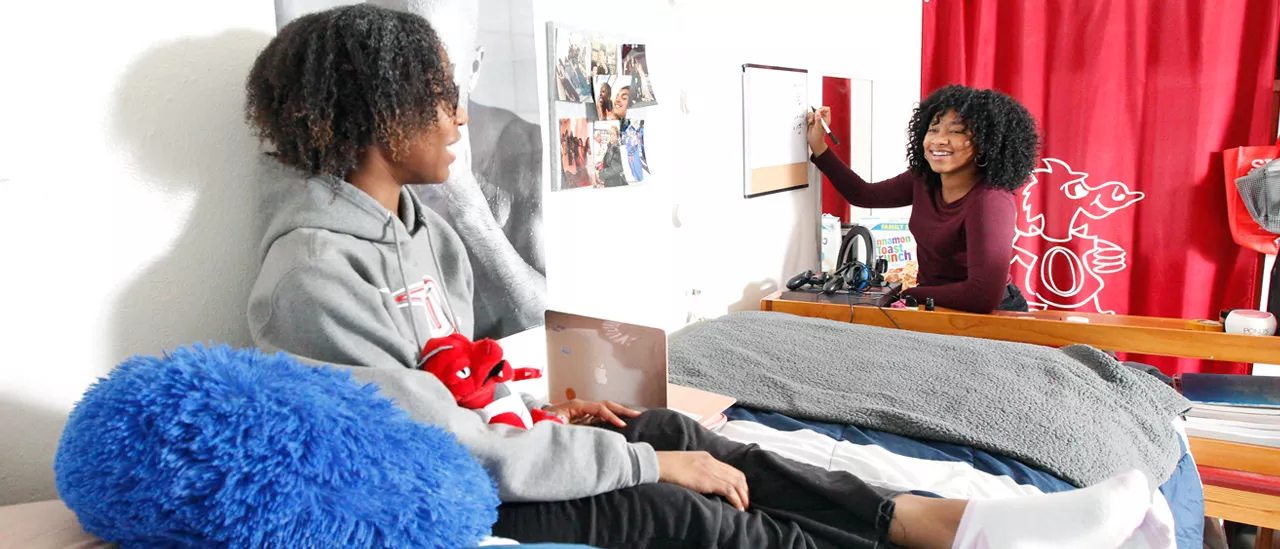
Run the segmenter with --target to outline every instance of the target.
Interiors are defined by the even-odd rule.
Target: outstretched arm
[[[828,147],[821,155],[810,158],[814,163],[831,182],[837,191],[852,205],[865,208],[892,208],[912,205],[914,189],[919,179],[908,171],[890,179],[877,183],[870,183],[861,178],[832,151]]]
[[[914,190],[919,181],[913,174],[906,172],[888,180],[874,184],[869,183],[852,171],[825,143],[826,135],[822,123],[830,124],[830,107],[822,107],[817,114],[809,113],[806,118],[807,126],[807,138],[812,154],[811,160],[832,183],[835,188],[850,204],[865,208],[891,208],[912,205]]]

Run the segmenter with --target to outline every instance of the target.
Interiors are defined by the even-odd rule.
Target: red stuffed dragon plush
[[[489,424],[503,424],[526,429],[541,421],[565,422],[558,415],[539,409],[530,409],[524,402],[520,395],[509,390],[503,383],[541,377],[541,372],[533,368],[513,368],[503,358],[503,351],[497,343],[488,339],[473,342],[461,334],[454,334],[428,341],[422,352],[421,369],[434,374],[450,391],[459,405],[477,412]]]

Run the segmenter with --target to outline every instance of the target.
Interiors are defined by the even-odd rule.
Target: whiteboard
[[[806,129],[805,114],[808,109],[808,75],[807,70],[748,64],[743,66],[744,182],[744,196],[748,198],[807,186],[808,149],[805,137]]]

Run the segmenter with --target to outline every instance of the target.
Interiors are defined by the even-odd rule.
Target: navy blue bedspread
[[[877,445],[897,455],[920,459],[967,463],[976,469],[994,475],[1007,476],[1021,485],[1033,485],[1046,494],[1074,489],[1072,485],[1050,474],[1026,465],[1015,459],[956,444],[920,440],[876,430],[858,428],[854,426],[793,418],[779,413],[762,411],[741,407],[734,407],[725,412],[730,421],[753,421],[780,431],[810,430],[833,439],[859,445]],[[1204,497],[1200,479],[1191,456],[1184,442],[1182,456],[1173,474],[1160,488],[1173,513],[1179,549],[1201,549],[1203,542]]]

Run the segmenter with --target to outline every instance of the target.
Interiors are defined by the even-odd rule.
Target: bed
[[[919,439],[846,424],[805,419],[739,405],[726,412],[728,421],[716,430],[722,435],[742,442],[755,443],[793,459],[827,468],[848,470],[873,483],[913,490],[920,494],[950,497],[986,498],[1074,490],[1074,486],[1056,476],[1012,458],[963,445]],[[1117,351],[1233,361],[1280,363],[1280,347],[1275,340],[1214,332],[1189,331],[1184,320],[1049,312],[1026,314],[973,315],[946,311],[892,310],[783,300],[777,293],[762,300],[760,310],[900,329],[1060,347],[1078,342]],[[1207,441],[1187,437],[1178,418],[1168,427],[1177,434],[1181,452],[1172,473],[1158,490],[1174,519],[1177,548],[1186,549],[1203,547],[1206,515],[1260,525],[1264,523],[1235,519],[1242,514],[1257,515],[1257,509],[1241,509],[1228,500],[1240,501],[1240,494],[1214,486],[1202,487],[1196,461],[1188,448],[1204,449]],[[1218,456],[1216,451],[1204,458],[1214,465],[1240,456]],[[1209,502],[1204,495],[1212,488]]]
[[[1179,416],[1189,405],[1157,377],[1130,369],[1096,349],[1080,346],[1063,349],[900,331],[776,313],[736,313],[673,333],[668,347],[671,382],[738,397],[740,406],[730,409],[718,433],[736,441],[755,444],[795,460],[831,470],[845,470],[874,485],[931,496],[967,499],[986,499],[1066,491],[1090,485],[1136,466],[1159,488],[1157,514],[1172,517],[1171,533],[1180,549],[1200,548],[1203,537],[1204,496]]]
[[[925,495],[967,498],[994,498],[1057,492],[1074,489],[1074,485],[1055,475],[1016,459],[970,446],[905,436],[845,423],[807,419],[770,410],[739,405],[726,411],[727,421],[714,429],[722,436],[745,443],[752,443],[798,461],[829,469],[847,470],[872,483]],[[1188,450],[1189,442],[1178,418],[1163,425],[1176,436],[1177,452],[1169,465],[1171,472],[1160,486],[1156,505],[1166,504],[1173,518],[1176,542],[1179,549],[1197,549],[1203,546],[1205,499],[1196,465]],[[501,342],[510,356],[545,356],[544,336],[535,331]],[[846,305],[835,309],[817,309],[812,316],[849,322],[852,311]],[[520,382],[520,390],[545,395],[545,383],[533,380]],[[681,332],[672,335],[673,377],[678,343]],[[693,382],[687,384],[711,391],[717,388]],[[1031,333],[1043,335],[1044,331],[1024,330],[1023,335]],[[882,314],[874,308],[867,308],[870,313]]]

